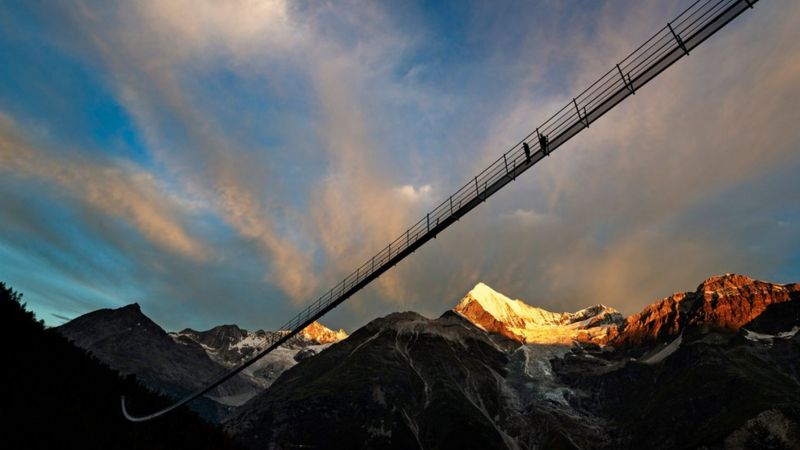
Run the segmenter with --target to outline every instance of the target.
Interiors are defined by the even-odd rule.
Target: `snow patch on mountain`
[[[679,349],[683,339],[683,335],[681,334],[674,340],[669,344],[651,356],[642,360],[646,364],[656,364],[662,361]]]
[[[199,344],[213,361],[226,367],[234,367],[248,360],[267,348],[274,333],[287,334],[284,330],[273,332],[261,330],[249,331],[230,325],[225,325],[201,332],[189,329],[169,334],[174,341],[183,344],[190,342]],[[317,322],[314,322],[297,335],[256,362],[241,373],[261,388],[269,387],[281,373],[297,364],[302,359],[317,354],[332,344],[347,338],[347,333],[343,330],[334,331]],[[237,406],[256,394],[256,390],[247,394],[215,398],[220,403]]]
[[[800,326],[794,326],[791,330],[779,333],[774,335],[772,334],[759,333],[748,330],[743,328],[744,333],[744,337],[748,340],[753,341],[768,341],[770,342],[774,339],[790,339],[796,335],[800,330]]]
[[[569,389],[559,383],[554,373],[551,360],[557,358],[561,358],[570,351],[569,347],[557,345],[522,345],[514,352],[521,357],[521,367],[526,380],[525,387],[538,395],[543,399],[566,407],[570,407],[565,395],[571,393]]]

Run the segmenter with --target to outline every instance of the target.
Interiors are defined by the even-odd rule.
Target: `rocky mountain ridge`
[[[102,309],[81,316],[57,328],[59,332],[78,346],[91,352],[100,360],[124,374],[134,374],[147,386],[174,397],[180,397],[203,387],[210,380],[219,376],[232,367],[255,355],[265,347],[268,332],[263,330],[250,332],[235,325],[222,325],[206,331],[183,330],[177,333],[168,333],[144,314],[137,303],[115,309]],[[342,330],[335,332],[315,322],[278,349],[192,405],[195,410],[210,421],[219,422],[238,406],[242,404],[270,385],[282,372],[304,358],[314,355],[340,338],[346,338],[347,334]]]
[[[262,330],[250,331],[241,328],[236,325],[221,325],[205,331],[198,331],[188,328],[178,332],[168,333],[176,342],[184,344],[192,342],[199,344],[206,352],[212,360],[226,366],[235,366],[254,356],[265,348],[271,335],[276,332]],[[288,349],[319,351],[329,344],[335,343],[348,337],[347,333],[343,330],[334,331],[315,321],[287,342],[284,347]],[[309,351],[303,354],[308,355]]]
[[[612,330],[610,338],[606,343],[613,346],[641,351],[658,343],[675,339],[688,328],[702,328],[708,330],[723,330],[736,331],[758,317],[771,305],[790,301],[800,296],[800,284],[777,284],[760,281],[741,275],[728,274],[709,278],[699,285],[695,291],[677,293],[646,307],[639,313],[631,315],[621,324]]]
[[[759,281],[743,275],[728,274],[708,278],[692,292],[679,292],[645,307],[642,311],[625,318],[613,308],[600,304],[571,313],[567,312],[557,313],[529,305],[520,299],[513,300],[480,282],[452,309],[483,330],[499,334],[521,343],[534,344],[557,344],[588,343],[640,351],[648,349],[657,344],[676,339],[688,328],[700,327],[717,330],[737,330],[763,313],[768,306],[789,301],[800,292],[800,284],[777,284]]]

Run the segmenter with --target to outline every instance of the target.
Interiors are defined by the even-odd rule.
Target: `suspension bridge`
[[[629,96],[635,94],[647,83],[748,9],[752,9],[759,0],[699,0],[694,3],[562,108],[426,215],[344,279],[283,325],[279,331],[271,334],[263,351],[190,395],[159,411],[144,416],[134,416],[128,411],[124,395],[121,399],[122,412],[127,419],[134,422],[148,421],[168,413],[202,396],[250,366],[336,307],[435,237],[512,181],[585,129]]]

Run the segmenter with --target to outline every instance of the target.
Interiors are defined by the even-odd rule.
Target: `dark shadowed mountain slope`
[[[519,445],[531,447],[568,441],[564,434],[569,430],[582,430],[583,435],[591,435],[598,422],[560,403],[560,389],[550,383],[546,356],[566,351],[546,345],[532,350],[502,336],[487,334],[457,314],[448,312],[438,319],[427,319],[415,313],[397,313],[371,322],[340,343],[287,371],[264,393],[247,403],[228,423],[228,429],[251,448],[513,448]]]
[[[269,443],[277,448],[300,447],[323,448],[333,444],[340,448],[376,447],[395,448],[414,448],[420,445],[435,446],[447,442],[491,448],[503,441],[503,431],[497,429],[494,418],[502,412],[500,391],[485,387],[485,379],[493,380],[507,363],[507,356],[498,345],[508,345],[502,338],[495,341],[464,320],[452,315],[433,321],[413,313],[396,313],[369,323],[341,343],[334,345],[313,359],[305,361],[284,373],[269,390],[247,404],[230,425],[238,436],[255,447]],[[465,429],[454,430],[441,424],[454,421],[470,425]]]
[[[572,402],[609,421],[608,437],[612,448],[757,448],[800,449],[800,369],[800,320],[789,323],[770,313],[773,308],[783,309],[790,305],[796,310],[800,299],[772,305],[753,321],[738,330],[686,326],[682,335],[637,359],[588,358],[578,353],[552,361],[556,375],[576,394]],[[774,334],[754,333],[750,329],[771,330]]]
[[[182,409],[157,421],[136,425],[125,420],[121,414],[119,398],[124,393],[133,403],[145,410],[151,411],[166,406],[168,400],[142,387],[131,377],[123,378],[52,329],[47,329],[20,305],[16,294],[0,282],[0,339],[8,344],[4,352],[5,365],[0,374],[3,448],[37,449],[43,448],[108,449],[230,449],[238,447],[222,432],[188,411]]]
[[[125,374],[134,374],[148,386],[174,397],[180,397],[201,388],[224,372],[254,356],[266,347],[270,332],[245,330],[235,325],[221,325],[206,331],[185,330],[175,333],[167,333],[143,313],[137,303],[120,308],[96,310],[75,319],[57,328],[61,333],[80,347],[92,352],[100,360]],[[242,373],[191,404],[191,408],[213,422],[219,422],[237,407],[267,387],[285,370],[301,359],[313,356],[331,343],[348,337],[343,330],[333,331],[315,322],[285,344],[254,364]]]
[[[133,304],[117,309],[102,309],[81,316],[57,328],[61,333],[80,347],[90,351],[100,360],[124,374],[134,374],[146,385],[174,397],[180,397],[203,387],[208,381],[221,375],[227,369],[212,361],[200,345],[192,342],[177,343],[164,330],[143,314],[138,304]],[[253,394],[258,387],[242,377],[237,377],[212,391],[209,396],[191,404],[192,408],[210,420],[217,421],[228,413],[231,408],[212,399],[240,394]]]
[[[56,329],[78,346],[89,350],[98,357],[123,372],[136,373],[139,378],[154,385],[183,386],[188,389],[199,388],[203,382],[198,377],[217,375],[220,371],[219,367],[211,361],[199,345],[177,345],[164,330],[143,314],[138,304],[133,304],[117,309],[102,309],[80,316]]]

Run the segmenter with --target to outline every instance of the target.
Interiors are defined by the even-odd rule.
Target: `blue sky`
[[[24,293],[29,305],[51,326],[94,309],[139,302],[148,315],[168,329],[205,328],[225,322],[266,329],[278,326],[366,260],[690,4],[686,1],[630,2],[373,2],[199,1],[177,0],[130,2],[7,2],[0,9],[0,228],[0,278]],[[573,310],[603,302],[629,314],[674,291],[692,289],[710,275],[733,271],[776,282],[800,282],[800,152],[800,110],[800,4],[786,0],[761,3],[501,193],[326,318],[326,325],[352,330],[383,314],[411,309],[433,317],[451,307],[479,280],[532,304],[555,310]]]

